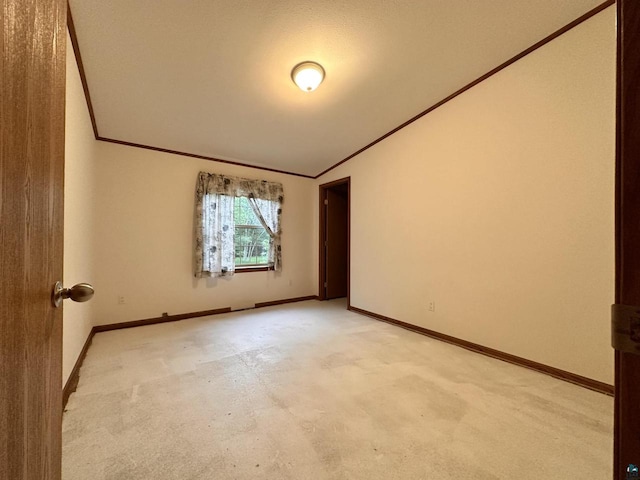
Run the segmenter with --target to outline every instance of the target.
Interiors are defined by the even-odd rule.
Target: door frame
[[[351,307],[350,298],[350,274],[351,248],[351,188],[350,183],[351,177],[349,176],[334,181],[319,185],[319,269],[318,300],[326,300],[326,291],[325,287],[326,277],[326,253],[325,248],[326,226],[326,211],[324,203],[327,190],[335,186],[347,184],[347,285],[347,309]]]
[[[640,356],[638,352],[638,341],[634,338],[632,325],[638,321],[640,309],[640,108],[640,24],[640,2],[636,0],[617,0],[617,7],[616,145],[615,243],[616,247],[615,274],[615,304],[622,306],[631,306],[625,336],[635,342],[635,353],[615,349],[614,444],[614,480],[623,480],[628,478],[626,470],[629,464],[640,465],[640,409]]]

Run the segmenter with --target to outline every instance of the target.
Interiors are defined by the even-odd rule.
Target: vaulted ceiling
[[[308,175],[319,173],[601,4],[602,0],[246,0],[69,0],[99,137],[217,158]],[[318,62],[326,69],[326,81],[313,93],[301,92],[290,79],[291,69],[305,59]]]

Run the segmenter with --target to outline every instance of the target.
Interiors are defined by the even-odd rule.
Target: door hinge
[[[326,290],[327,286],[327,282],[324,283],[324,287]]]
[[[612,305],[612,345],[614,349],[622,352],[640,355],[640,306],[634,306],[618,304]]]
[[[324,205],[328,205],[329,201],[328,203],[328,199],[324,199]]]

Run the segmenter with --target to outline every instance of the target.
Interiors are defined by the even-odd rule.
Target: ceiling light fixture
[[[305,61],[295,66],[291,73],[291,77],[295,84],[303,91],[308,92],[314,91],[321,83],[325,76],[325,72],[322,66],[315,62]]]

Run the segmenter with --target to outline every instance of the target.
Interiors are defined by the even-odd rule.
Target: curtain
[[[278,202],[259,199],[249,196],[249,203],[260,222],[271,238],[269,254],[269,266],[276,270],[280,270],[281,262],[281,241],[280,218],[282,210],[281,206]]]
[[[202,203],[202,213],[200,219],[201,228],[199,230],[201,234],[199,239],[196,235],[196,252],[200,252],[196,257],[196,276],[222,276],[233,275],[235,269],[234,244],[234,236],[235,228],[233,214],[233,206],[234,198],[226,195],[210,194],[205,194]]]
[[[280,220],[284,198],[282,184],[278,183],[200,172],[196,183],[195,238],[194,260],[196,277],[227,276],[233,275],[235,270],[235,241],[234,203],[235,197],[247,197],[260,222],[271,238],[268,260],[269,265],[276,270],[281,270],[281,233]]]

